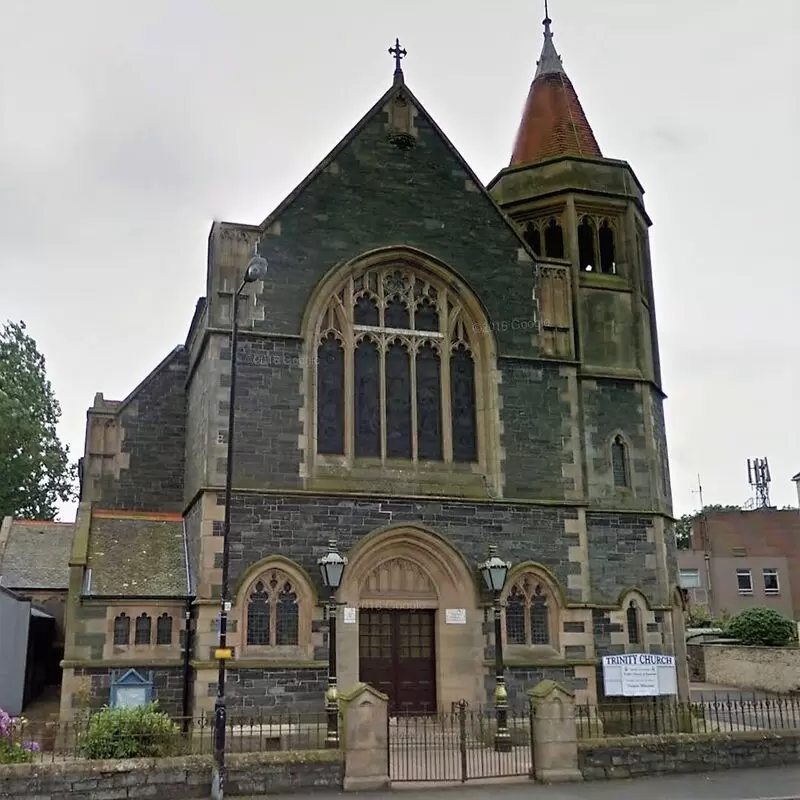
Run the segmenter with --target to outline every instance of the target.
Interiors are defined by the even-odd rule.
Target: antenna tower
[[[748,480],[755,493],[755,508],[770,508],[769,488],[771,477],[768,462],[766,458],[761,459],[757,458],[753,459],[748,459]]]

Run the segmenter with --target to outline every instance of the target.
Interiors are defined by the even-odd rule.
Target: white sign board
[[[445,624],[466,624],[466,609],[461,608],[459,609],[445,609]]]
[[[677,694],[677,676],[674,656],[640,653],[629,654],[606,656],[602,659],[605,696],[645,697]]]
[[[355,624],[357,621],[357,609],[353,607],[344,607],[343,612],[343,622],[346,624]]]

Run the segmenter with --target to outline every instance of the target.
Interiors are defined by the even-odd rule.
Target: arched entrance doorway
[[[428,531],[404,526],[381,531],[365,538],[352,552],[341,593],[345,608],[338,649],[343,689],[360,681],[368,683],[389,696],[391,713],[431,713],[463,698],[471,703],[480,702],[483,647],[481,628],[482,612],[477,605],[474,579],[463,558],[442,538]]]

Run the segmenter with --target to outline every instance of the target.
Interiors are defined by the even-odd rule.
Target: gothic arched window
[[[553,628],[552,617],[553,606],[549,599],[546,586],[534,576],[528,574],[513,584],[506,598],[505,619],[506,641],[508,645],[526,645],[531,646],[540,645],[553,646],[552,633]]]
[[[630,485],[626,447],[624,442],[621,436],[616,436],[611,446],[611,460],[613,481],[615,488],[626,488]]]
[[[473,462],[479,460],[476,407],[476,365],[472,339],[476,330],[468,320],[457,295],[440,282],[401,265],[371,267],[358,276],[349,276],[328,304],[318,328],[316,388],[317,452],[323,455],[343,455],[382,460],[401,459],[418,461]]]
[[[173,618],[165,612],[157,618],[156,631],[156,645],[172,645],[172,640]]]
[[[536,255],[542,255],[541,236],[539,230],[533,222],[529,222],[526,227],[524,233],[524,237],[526,242],[531,248]]]
[[[114,645],[119,646],[127,646],[130,641],[130,618],[123,612],[114,619],[113,641]]]
[[[258,578],[252,586],[247,599],[247,619],[246,642],[247,646],[298,646],[299,630],[299,605],[297,592],[288,576],[279,570],[272,570]]]
[[[616,274],[616,259],[615,250],[614,231],[608,220],[604,219],[599,226],[598,233],[600,272],[608,274]]]
[[[632,600],[629,605],[626,611],[626,620],[627,624],[628,640],[630,644],[641,644],[641,631],[640,610],[636,602]]]
[[[595,270],[597,265],[595,247],[595,228],[593,220],[588,216],[583,216],[578,227],[578,243],[580,268],[585,271],[591,271]]]
[[[135,624],[134,645],[149,645],[151,640],[151,618],[145,612],[135,619]]]
[[[545,252],[548,257],[553,258],[564,258],[565,254],[563,231],[560,224],[555,218],[551,218],[544,229]]]

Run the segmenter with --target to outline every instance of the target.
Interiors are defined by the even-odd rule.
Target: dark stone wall
[[[705,772],[714,770],[745,767],[754,768],[773,766],[794,765],[800,763],[800,734],[780,733],[763,732],[742,732],[672,736],[644,737],[580,743],[578,752],[580,769],[585,780],[635,777],[658,774]]]
[[[201,488],[209,483],[209,437],[216,439],[216,430],[211,430],[212,394],[216,392],[216,381],[213,371],[208,345],[206,345],[188,378],[188,384],[186,390],[186,422],[184,502],[188,503]]]
[[[653,601],[659,601],[657,573],[646,565],[647,556],[656,554],[655,544],[648,541],[647,527],[652,524],[652,518],[613,514],[586,513],[590,576],[592,584],[592,601],[599,603],[616,603],[624,589],[634,586],[639,588]]]
[[[202,495],[197,500],[184,516],[184,526],[186,534],[188,556],[193,586],[196,589],[200,576],[200,557],[202,530]]]
[[[569,539],[564,532],[564,520],[577,518],[577,510],[523,505],[431,500],[407,500],[400,498],[341,498],[322,495],[304,495],[292,496],[234,494],[233,501],[230,578],[234,585],[248,567],[260,559],[279,553],[302,564],[315,579],[318,572],[316,559],[323,554],[329,537],[336,536],[341,550],[346,551],[368,533],[391,524],[418,523],[439,533],[473,564],[485,558],[488,545],[493,542],[502,543],[503,555],[514,563],[535,559],[549,568],[565,588],[570,568],[568,556]],[[222,535],[222,523],[214,523],[215,534]],[[223,498],[220,492],[217,502],[222,505]]]
[[[567,378],[559,375],[559,366],[525,360],[502,359],[500,366],[502,371],[501,395],[502,399],[501,419],[503,426],[502,445],[506,453],[503,467],[505,474],[505,492],[509,497],[528,498],[564,498],[565,490],[574,490],[574,480],[562,477],[564,423],[570,417],[570,406],[564,397],[567,387]]]
[[[313,288],[332,267],[372,249],[402,244],[423,250],[451,266],[470,285],[484,303],[502,353],[533,354],[532,328],[521,323],[533,321],[533,265],[519,260],[520,242],[492,203],[482,195],[434,128],[421,115],[416,118],[418,133],[415,146],[405,151],[388,142],[388,114],[380,110],[335,158],[336,169],[324,171],[303,189],[302,195],[279,214],[280,234],[263,236],[260,250],[270,264],[270,276],[264,291],[265,319],[255,323],[255,330],[300,335],[301,320]]]
[[[212,762],[209,754],[149,760],[144,768],[142,760],[94,761],[50,762],[38,758],[34,763],[0,767],[0,800],[146,800],[168,798],[172,800],[204,800],[208,799],[212,778]],[[274,752],[230,753],[226,756],[225,795],[232,797],[249,797],[311,792],[317,790],[340,791],[343,783],[344,761],[339,751],[319,750],[300,752],[295,748],[293,752]]]
[[[180,717],[183,713],[183,670],[179,667],[134,667],[146,679],[151,673],[154,686],[154,700],[158,701],[161,710],[174,717]],[[89,677],[91,682],[90,697],[90,708],[94,711],[99,710],[110,703],[112,682],[123,675],[130,668],[113,669],[98,667],[76,668],[74,672],[76,677]],[[73,696],[73,708],[77,708],[76,700]]]
[[[504,672],[508,696],[509,707],[517,718],[526,715],[529,709],[529,698],[526,692],[533,688],[543,680],[553,680],[572,690],[587,689],[587,678],[575,678],[573,666],[533,667],[507,667]],[[484,680],[487,705],[491,706],[494,702],[495,680],[494,672],[490,670]]]
[[[129,467],[122,469],[118,480],[106,475],[100,484],[101,494],[95,505],[99,508],[145,511],[179,512],[183,510],[183,487],[185,452],[185,428],[186,418],[185,385],[187,374],[188,356],[186,350],[181,347],[158,370],[148,378],[130,402],[121,412],[121,424],[124,434],[121,452],[130,454]]]
[[[301,340],[247,338],[243,335],[237,348],[236,418],[234,460],[235,486],[242,488],[259,488],[267,486],[291,488],[300,486],[299,468],[302,454],[299,448],[299,437],[302,432],[298,413],[302,402],[303,348]],[[228,403],[224,401],[220,403],[221,441],[227,441],[227,423]],[[223,338],[217,341],[223,361],[230,365],[230,342]],[[230,373],[220,375],[221,386],[230,387]],[[226,460],[222,457],[216,467],[218,473],[225,474]]]
[[[230,668],[227,674],[226,692],[230,714],[257,710],[275,714],[301,714],[324,711],[324,696],[327,684],[327,667],[288,668]],[[216,696],[217,686],[216,682],[208,684],[208,697]]]
[[[651,400],[653,411],[653,424],[656,450],[658,461],[658,473],[661,484],[660,491],[666,507],[665,509],[668,514],[672,514],[671,478],[669,468],[668,450],[663,397],[659,391],[654,388],[650,388]]]

